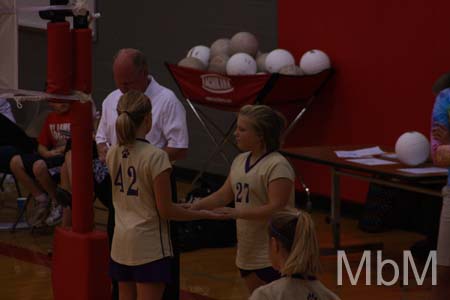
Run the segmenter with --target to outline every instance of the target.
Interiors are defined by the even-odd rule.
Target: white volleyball
[[[246,53],[236,53],[229,59],[226,66],[226,70],[228,75],[251,75],[256,73],[257,69],[256,63],[252,56]]]
[[[280,69],[284,67],[285,66],[295,64],[295,60],[291,53],[288,51],[284,49],[275,49],[268,54],[265,61],[265,66],[267,71],[271,73],[278,73]]]
[[[407,132],[401,135],[398,139],[395,146],[395,151],[399,160],[403,163],[410,166],[415,166],[420,164],[426,161],[430,154],[430,145],[428,139],[424,135],[418,132],[412,131],[411,132]]]
[[[208,70],[209,71],[225,74],[226,72],[226,66],[229,59],[229,57],[228,56],[224,54],[220,54],[212,57],[209,63]]]
[[[210,51],[210,57],[213,57],[219,55],[225,55],[229,56],[230,54],[230,39],[226,38],[222,38],[218,39],[211,44]]]
[[[238,33],[237,33],[231,38],[230,43],[230,54],[242,53],[246,53],[252,56],[253,57],[255,57],[258,51],[259,44],[257,39],[252,33],[246,32],[240,32]]]
[[[300,60],[299,65],[303,72],[308,75],[311,75],[319,73],[331,67],[331,63],[329,58],[327,54],[321,50],[313,49],[303,54]]]
[[[184,58],[178,62],[178,66],[180,66],[194,69],[205,70],[206,68],[205,64],[203,64],[203,62],[198,59],[194,57],[187,57],[185,58]]]
[[[198,59],[206,66],[207,66],[210,58],[210,51],[209,47],[201,45],[199,45],[190,49],[186,57],[193,57]]]

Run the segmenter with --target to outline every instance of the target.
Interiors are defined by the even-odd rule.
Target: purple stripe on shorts
[[[277,280],[281,278],[281,274],[276,270],[271,267],[267,267],[267,268],[252,270],[247,270],[239,269],[241,277],[245,277],[251,274],[251,273],[255,273],[256,274],[258,278],[267,283]]]
[[[129,266],[121,264],[116,262],[110,258],[109,273],[112,279],[121,282],[125,281],[140,282],[160,282],[168,284],[172,282],[171,265],[172,257],[167,257],[148,263],[135,266]]]

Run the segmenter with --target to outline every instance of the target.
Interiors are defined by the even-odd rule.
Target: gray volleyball
[[[222,38],[218,39],[211,44],[210,51],[210,57],[213,57],[219,55],[224,55],[229,56],[230,54],[230,39],[226,38]]]
[[[265,63],[266,58],[268,54],[269,53],[262,53],[261,55],[257,56],[256,62],[257,64],[257,68],[258,72],[267,72],[266,66]]]
[[[178,62],[178,66],[201,70],[205,70],[206,68],[205,64],[204,64],[198,59],[194,57],[186,57],[184,58]]]
[[[213,56],[209,62],[208,71],[215,72],[223,74],[226,74],[226,66],[229,59],[229,56],[228,56],[224,54],[218,54],[220,55]]]
[[[292,65],[287,65],[281,68],[279,71],[280,74],[289,75],[294,75],[296,76],[303,75],[303,73],[299,66],[298,66],[295,64],[290,64]]]
[[[233,55],[237,53],[246,53],[255,58],[258,51],[259,45],[257,38],[252,33],[246,32],[239,32],[232,37],[230,41],[230,45],[231,55]]]

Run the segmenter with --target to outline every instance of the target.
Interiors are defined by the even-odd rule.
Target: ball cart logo
[[[206,75],[201,75],[202,83],[202,88],[212,93],[221,94],[232,92],[234,89],[229,78],[215,74],[204,74]]]

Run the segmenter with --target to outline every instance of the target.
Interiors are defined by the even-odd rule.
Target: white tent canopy
[[[16,5],[15,0],[0,0],[0,78],[0,88],[7,88],[18,89],[18,29],[16,11]]]

